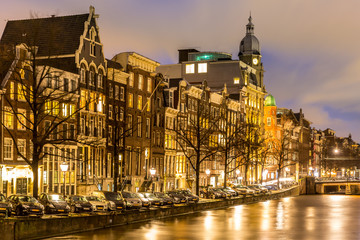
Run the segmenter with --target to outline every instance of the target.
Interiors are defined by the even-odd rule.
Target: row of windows
[[[75,92],[77,88],[77,84],[76,80],[72,79],[65,78],[61,78],[58,76],[54,76],[51,74],[50,73],[47,77],[47,87],[52,89],[65,91],[68,92]]]
[[[95,112],[104,113],[104,110],[105,98],[103,94],[101,94],[94,92],[85,90],[81,90],[80,95],[80,108],[83,109],[89,110]]]
[[[197,66],[197,73],[207,73],[207,63],[198,63]],[[191,64],[186,64],[186,68],[185,70],[186,74],[191,74],[195,73],[195,64],[193,63]]]
[[[144,81],[144,76],[140,74],[138,76],[138,86],[137,86],[139,90],[145,90],[144,87],[145,82]],[[151,93],[152,91],[153,84],[152,83],[152,78],[148,77],[147,80],[146,88],[147,92]],[[134,87],[135,74],[132,72],[130,72],[129,75],[129,80],[128,84],[130,87]]]
[[[104,75],[101,69],[99,69],[99,73],[97,75],[94,68],[95,67],[90,67],[90,71],[88,73],[85,69],[85,67],[83,64],[80,69],[80,82],[83,83],[87,83],[91,86],[96,86],[99,88],[103,88],[104,81],[103,77]]]
[[[111,98],[115,98],[117,100],[125,101],[125,91],[124,87],[120,87],[117,85],[115,85],[115,92],[113,87],[112,84],[109,84],[109,97]]]
[[[13,160],[14,148],[15,148],[14,143],[12,138],[4,138],[4,160]],[[17,154],[17,160],[25,160],[20,156],[22,155],[26,157],[26,140],[24,139],[17,139],[17,146],[19,154]],[[32,154],[32,148],[30,145],[30,154]]]

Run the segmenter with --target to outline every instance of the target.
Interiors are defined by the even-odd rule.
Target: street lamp
[[[150,174],[153,181],[153,177],[154,177],[156,173],[156,169],[154,168],[152,168],[148,171],[150,171]],[[152,183],[152,192],[154,192],[154,183]]]
[[[64,161],[64,162],[60,164],[61,171],[63,172],[64,179],[63,183],[64,181],[64,197],[65,199],[66,191],[66,186],[65,182],[66,178],[65,175],[66,177],[66,173],[68,170],[69,165]]]
[[[240,170],[238,169],[236,169],[235,173],[236,171],[237,180],[238,185],[239,184],[239,180]]]

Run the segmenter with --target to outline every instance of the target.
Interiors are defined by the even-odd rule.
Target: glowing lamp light
[[[209,177],[210,173],[210,169],[206,169],[205,171],[206,175],[208,175]]]
[[[335,148],[337,149],[334,149],[334,153],[337,153],[335,154],[339,153],[339,149]]]
[[[64,172],[68,171],[68,169],[69,165],[65,162],[62,162],[64,163],[60,164],[61,171]]]
[[[152,177],[153,176],[156,174],[156,169],[154,168],[152,168],[149,170]]]
[[[238,168],[236,171],[236,175],[239,175],[240,174],[240,170]]]

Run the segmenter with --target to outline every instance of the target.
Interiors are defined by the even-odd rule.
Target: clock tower
[[[263,65],[261,61],[260,45],[259,41],[254,34],[254,24],[252,23],[252,19],[251,14],[248,19],[249,22],[246,26],[246,36],[241,40],[239,50],[238,57],[239,55],[239,60],[250,66],[256,70],[256,78],[257,82],[256,86],[263,87],[263,71],[264,73]]]

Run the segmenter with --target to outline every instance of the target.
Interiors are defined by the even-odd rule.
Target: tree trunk
[[[277,181],[278,180],[277,182],[277,186],[279,190],[280,188],[280,177],[281,169],[279,166],[278,171]]]
[[[248,164],[245,164],[245,170],[244,183],[246,187],[248,184]]]
[[[38,188],[38,178],[39,180],[38,173],[38,160],[35,160],[35,158],[31,166],[33,173],[33,197],[37,198],[38,196],[39,189]]]
[[[228,161],[228,154],[226,150],[225,152],[225,157],[224,172],[224,188],[228,187],[227,186],[227,177]]]
[[[199,195],[199,188],[200,190],[199,185],[200,165],[200,154],[198,153],[197,152],[196,168],[196,187],[195,185],[196,189],[196,195],[200,196]]]

